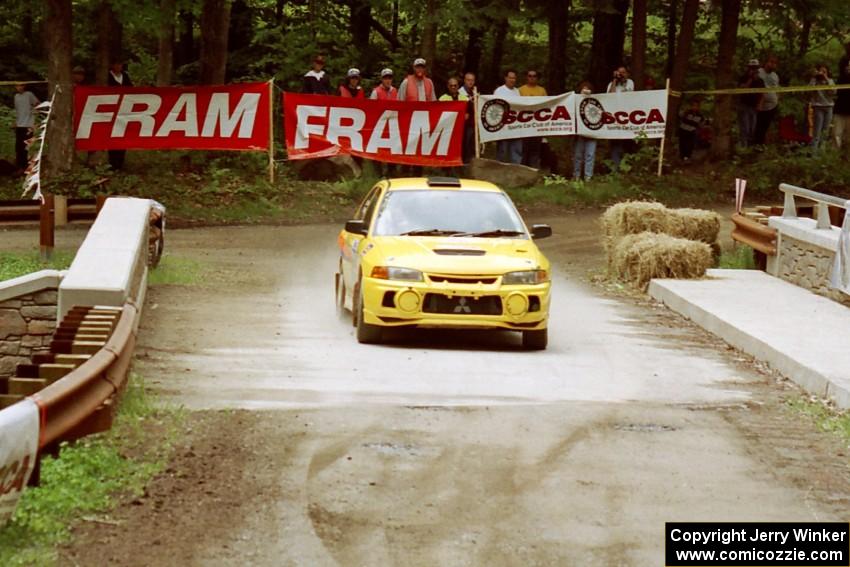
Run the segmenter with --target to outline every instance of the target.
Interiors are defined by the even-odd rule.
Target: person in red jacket
[[[347,73],[347,79],[345,83],[339,86],[338,93],[341,96],[345,98],[365,98],[365,94],[363,89],[360,85],[361,76],[360,75],[360,71],[356,68],[350,68]]]
[[[437,99],[433,83],[431,79],[426,76],[426,61],[422,58],[417,58],[413,64],[414,74],[409,76],[403,80],[398,90],[398,100],[405,101],[436,101]]]
[[[398,90],[392,85],[393,81],[393,71],[389,68],[384,68],[381,73],[381,83],[371,91],[370,99],[375,100],[397,100]]]

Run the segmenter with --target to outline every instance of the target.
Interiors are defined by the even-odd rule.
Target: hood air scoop
[[[459,256],[482,256],[486,254],[486,251],[481,249],[471,249],[449,248],[443,248],[441,249],[434,249],[433,252],[440,255]]]

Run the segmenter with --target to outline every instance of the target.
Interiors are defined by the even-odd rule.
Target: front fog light
[[[509,315],[517,317],[525,314],[528,310],[529,303],[527,297],[521,293],[512,293],[505,299],[505,308]]]

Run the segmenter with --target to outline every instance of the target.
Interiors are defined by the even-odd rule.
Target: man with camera
[[[606,93],[634,92],[634,82],[628,77],[628,71],[625,66],[620,66],[614,71],[612,80],[609,84]],[[610,140],[610,158],[615,172],[619,170],[619,166],[626,146],[627,140]]]
[[[812,108],[813,120],[812,146],[816,148],[822,141],[829,130],[832,119],[833,113],[835,90],[818,90],[811,93],[810,104]],[[828,70],[826,65],[818,64],[812,72],[812,77],[809,84],[811,86],[827,86],[834,85],[833,81],[829,76]]]

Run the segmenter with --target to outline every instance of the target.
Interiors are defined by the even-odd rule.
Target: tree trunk
[[[553,0],[547,4],[548,28],[548,62],[546,72],[546,83],[550,94],[566,92],[567,49],[569,14],[572,0]]]
[[[625,38],[625,24],[630,0],[596,0],[594,14],[594,24],[590,64],[588,78],[596,90],[604,91],[611,79],[614,70],[623,64],[623,54]]]
[[[700,0],[685,0],[682,22],[677,43],[676,54],[670,80],[670,89],[674,91],[681,91],[685,80],[695,32],[695,26],[698,14]],[[668,110],[667,134],[669,135],[674,131],[681,102],[681,97],[669,97]]]
[[[371,23],[372,17],[371,12],[372,8],[370,3],[366,0],[352,0],[350,6],[350,31],[352,38],[352,42],[359,57],[368,52],[369,46],[369,38],[371,30]]]
[[[161,18],[159,34],[159,57],[157,71],[157,85],[162,86],[170,85],[172,80],[173,70],[174,34],[174,25],[176,13],[176,0],[160,0],[160,16]]]
[[[399,29],[399,0],[393,0],[392,7],[391,33],[393,38],[397,41]]]
[[[667,51],[666,74],[665,79],[671,77],[675,58],[675,50],[677,30],[678,12],[679,0],[669,0],[667,19]]]
[[[175,67],[180,67],[196,60],[194,33],[194,17],[191,11],[181,11],[179,14],[179,37],[176,45],[175,60]]]
[[[47,29],[45,50],[47,55],[48,97],[57,92],[47,130],[44,171],[42,181],[47,181],[70,171],[74,153],[74,142],[72,132],[72,106],[73,98],[71,84],[72,54],[73,50],[72,31],[72,0],[46,0],[46,9],[45,24]]]
[[[509,29],[509,20],[505,17],[497,19],[494,25],[495,29],[493,43],[493,48],[489,68],[480,79],[479,84],[480,92],[490,92],[502,83],[503,69],[501,69],[504,52],[504,45]]]
[[[470,19],[470,26],[468,30],[467,43],[464,52],[463,72],[472,72],[478,77],[481,65],[481,58],[483,53],[482,42],[484,39],[484,29],[490,29],[493,25],[493,20],[480,11],[486,5],[484,0],[473,0],[468,4],[473,15]]]
[[[437,48],[437,38],[439,18],[439,0],[426,0],[425,7],[424,21],[422,39],[420,47],[420,54],[430,65],[433,72]]]
[[[282,24],[283,20],[283,16],[285,4],[285,0],[276,0],[275,7],[275,20],[278,25]]]
[[[715,84],[718,89],[729,88],[736,86],[734,75],[734,59],[742,0],[722,0],[721,11],[721,22]],[[711,150],[712,158],[726,158],[731,154],[732,146],[732,132],[734,105],[734,97],[721,95],[715,99],[714,116],[714,139]]]
[[[97,42],[95,60],[96,67],[94,71],[95,84],[106,85],[110,65],[114,59],[121,57],[122,27],[115,15],[110,2],[106,0],[101,3],[98,10],[97,35]]]
[[[200,80],[201,84],[225,84],[228,52],[228,32],[230,16],[230,0],[203,0],[201,23]]]
[[[645,70],[647,39],[647,0],[634,0],[632,19],[633,24],[632,31],[632,43],[631,74],[636,90],[642,90],[645,86]]]
[[[811,30],[813,23],[812,17],[810,12],[806,11],[801,14],[802,18],[802,25],[800,37],[800,41],[798,51],[798,58],[803,59],[808,52],[810,47]]]

